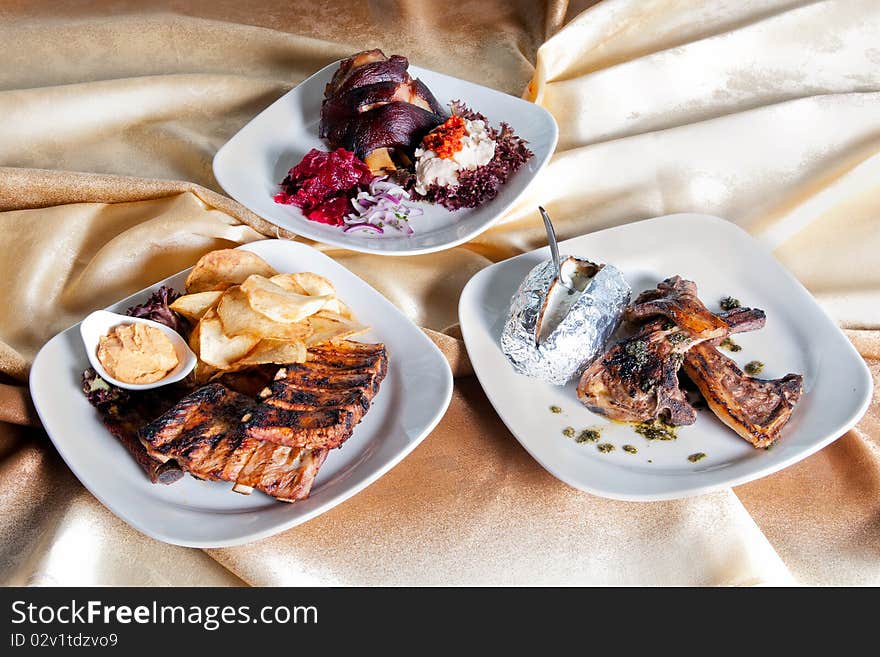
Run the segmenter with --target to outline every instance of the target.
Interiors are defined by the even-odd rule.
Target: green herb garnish
[[[726,349],[732,352],[738,352],[742,350],[741,346],[728,337],[726,337],[719,343],[719,347]]]
[[[763,370],[764,364],[760,361],[754,360],[747,363],[744,367],[744,371],[748,374],[753,376],[758,374]]]
[[[585,429],[577,436],[576,441],[578,443],[590,442],[595,443],[599,441],[600,437],[600,431],[595,429]]]
[[[634,431],[650,441],[657,440],[668,441],[677,439],[677,427],[669,424],[661,418],[659,418],[651,422],[645,422],[634,424]]]
[[[739,300],[735,298],[730,296],[726,296],[721,299],[720,304],[721,309],[725,311],[730,311],[741,307],[741,304]]]

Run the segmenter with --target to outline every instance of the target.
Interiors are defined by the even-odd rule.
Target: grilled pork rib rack
[[[326,139],[332,148],[342,147],[354,152],[375,173],[385,169],[394,169],[393,160],[411,156],[422,137],[446,119],[446,112],[430,91],[420,80],[411,78],[407,70],[409,63],[405,57],[394,55],[389,58],[380,50],[371,50],[355,54],[342,62],[330,82],[326,85],[319,127],[320,138]]]
[[[313,482],[330,449],[340,446],[367,412],[387,371],[387,357],[384,345],[355,343],[347,341],[311,348],[306,363],[281,367],[270,386],[261,392],[259,400],[218,383],[206,385],[187,396],[140,432],[141,441],[151,457],[161,462],[174,461],[196,478],[234,482],[233,491],[247,494],[256,489],[283,501],[291,502],[308,497]],[[249,387],[253,381],[238,378],[237,382]]]
[[[342,352],[332,347],[315,347],[309,354],[307,362],[287,366],[279,370],[272,384],[260,394],[262,401],[245,424],[247,435],[281,444],[309,448],[332,448],[340,446],[347,439],[368,410],[387,371],[387,359],[382,345],[355,345]]]
[[[590,409],[618,421],[646,422],[660,418],[674,426],[694,424],[697,415],[679,386],[678,372],[681,366],[697,386],[710,407],[723,422],[756,447],[765,447],[773,443],[789,419],[802,391],[802,377],[793,373],[776,380],[756,379],[745,374],[717,350],[716,345],[731,334],[763,328],[766,318],[764,312],[757,309],[739,308],[717,315],[708,310],[697,296],[697,286],[692,282],[675,276],[660,283],[656,289],[641,294],[626,311],[625,318],[635,326],[635,333],[614,345],[582,374],[577,389],[579,399]]]

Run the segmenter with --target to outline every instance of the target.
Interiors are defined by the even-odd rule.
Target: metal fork
[[[553,264],[560,284],[568,290],[569,294],[575,293],[574,289],[567,285],[563,278],[561,268],[561,264],[557,240],[553,226],[549,216],[545,209],[539,205],[539,210],[542,216],[544,222]]]

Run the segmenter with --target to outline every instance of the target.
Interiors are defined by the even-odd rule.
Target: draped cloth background
[[[878,378],[880,370],[880,7],[875,0],[604,0],[600,2],[328,2],[58,2],[14,0],[0,7],[0,276],[0,579],[5,584],[757,584],[880,584],[880,398],[857,428],[818,454],[778,474],[729,491],[673,502],[637,504],[604,500],[569,488],[548,475],[522,450],[496,417],[470,371],[456,332],[458,294],[470,275],[488,264],[543,244],[543,230],[534,210],[539,201],[549,208],[561,239],[617,224],[674,212],[705,212],[729,218],[767,242],[847,332]],[[387,259],[328,248],[328,253],[379,289],[440,343],[458,375],[453,403],[443,422],[410,457],[366,491],[306,525],[251,545],[205,552],[165,545],[142,536],[103,508],[72,476],[38,426],[24,393],[29,364],[43,342],[91,311],[192,264],[206,250],[276,235],[271,226],[222,195],[209,167],[214,152],[256,113],[316,69],[353,51],[376,46],[406,55],[415,63],[530,98],[552,111],[562,131],[558,153],[528,195],[499,225],[468,244],[439,254]]]

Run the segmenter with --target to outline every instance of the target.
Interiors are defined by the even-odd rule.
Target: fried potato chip
[[[259,337],[251,335],[240,335],[229,337],[224,333],[222,324],[216,310],[212,309],[208,311],[199,323],[199,358],[209,365],[222,369],[227,369],[234,363],[247,355],[260,341]]]
[[[236,362],[233,367],[237,369],[250,366],[266,364],[285,364],[305,362],[307,357],[306,345],[301,341],[266,339],[262,339],[254,349],[243,358]]]
[[[200,322],[197,322],[190,333],[188,340],[188,344],[194,353],[199,354],[200,350]]]
[[[336,291],[334,286],[331,281],[320,275],[310,272],[301,272],[299,273],[279,274],[271,277],[270,280],[277,285],[295,293],[312,296],[336,295]]]
[[[188,294],[217,290],[223,290],[233,285],[240,284],[250,275],[257,274],[267,277],[275,276],[277,272],[260,257],[248,251],[233,249],[214,250],[200,259],[188,276],[185,285]]]
[[[196,364],[193,373],[196,383],[201,384],[206,382],[219,370],[211,365],[208,364],[199,359]],[[188,341],[189,346],[197,355],[200,354],[200,340],[201,322],[197,322],[190,334]]]
[[[185,295],[180,297],[169,306],[172,310],[192,321],[197,322],[207,311],[215,306],[218,302],[223,293],[222,291],[208,291]]]
[[[221,322],[224,333],[229,336],[253,336],[259,339],[264,338],[283,340],[304,340],[311,332],[311,327],[305,323],[288,323],[276,322],[259,313],[252,308],[247,297],[240,286],[234,286],[223,293],[222,297],[216,308],[216,312]]]
[[[270,281],[294,293],[316,296],[336,295],[336,291],[332,282],[320,275],[310,272],[302,272],[291,274],[281,274],[271,277]],[[348,319],[354,319],[353,313],[348,306],[337,297],[326,302],[324,309],[334,312]]]
[[[299,294],[285,289],[265,277],[258,275],[250,275],[241,286],[241,290],[246,294],[250,307],[273,321],[291,323],[299,322],[321,310],[327,302],[335,298],[330,295],[311,296]]]
[[[355,320],[354,314],[348,306],[337,297],[326,303],[323,310],[331,312],[349,320]]]
[[[366,331],[369,328],[337,314],[326,311],[322,311],[306,320],[311,329],[311,333],[305,340],[305,345],[309,347],[335,340],[341,340]]]

